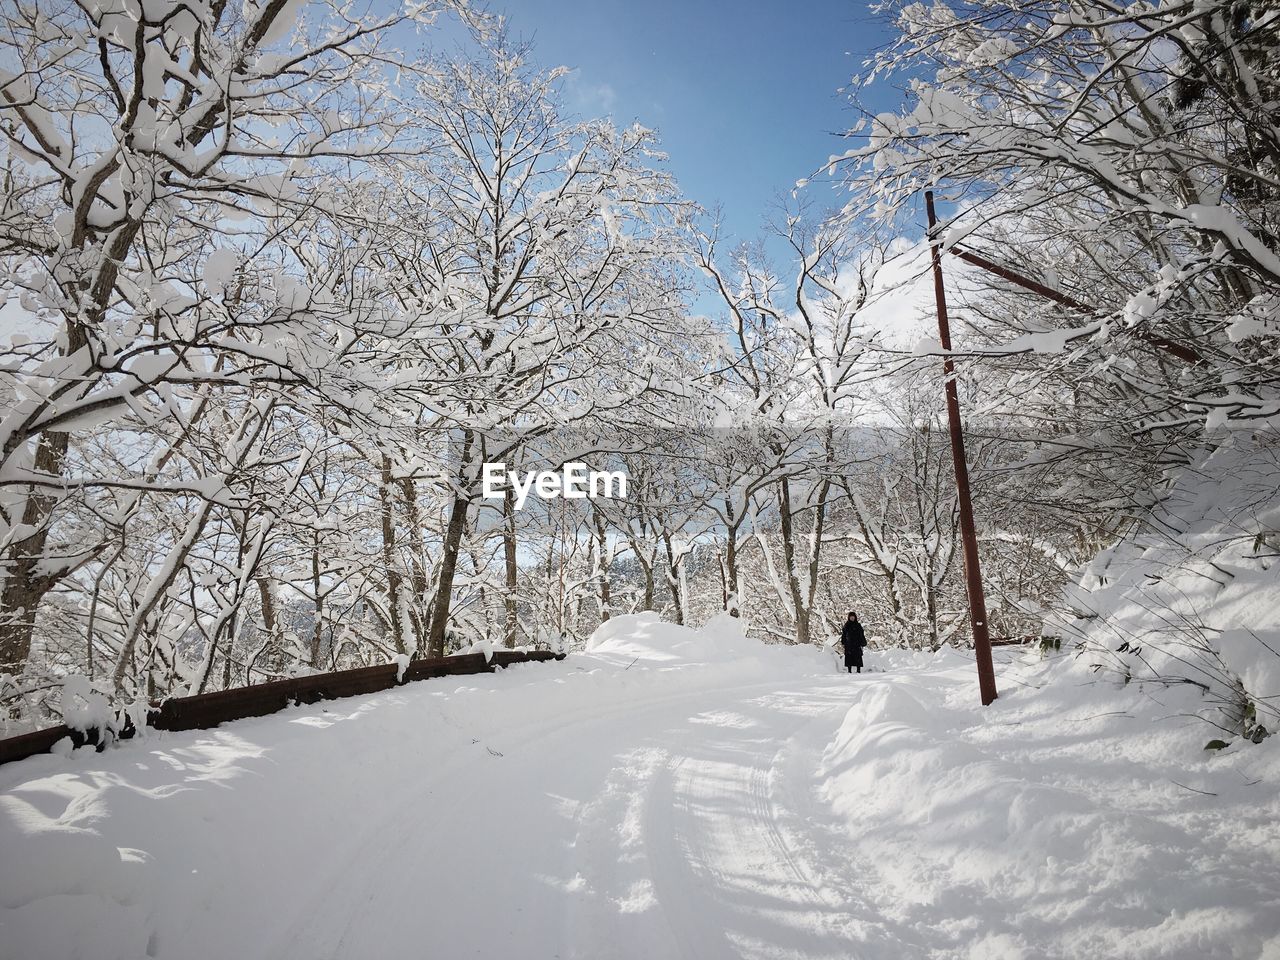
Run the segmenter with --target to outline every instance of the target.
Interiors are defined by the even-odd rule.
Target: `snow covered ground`
[[[1092,656],[1115,676],[1178,678],[1207,690],[1200,711],[1220,728],[1211,735],[1224,738],[1280,729],[1280,530],[1280,443],[1273,434],[1226,430],[1188,466],[1170,471],[1159,502],[1140,526],[1088,563],[1066,595],[1071,616],[1061,615],[1045,629],[1092,646]]]
[[[106,752],[35,758],[0,769],[0,953],[6,960],[142,958],[693,958],[1280,958],[1280,737],[1207,755],[1190,688],[1161,692],[1099,683],[1083,662],[1000,651],[1000,701],[983,711],[968,655],[870,652],[875,671],[850,678],[820,651],[758,647],[721,621],[697,632],[637,616],[607,623],[587,651],[560,663],[514,667],[492,676],[425,683],[200,732],[157,735]]]

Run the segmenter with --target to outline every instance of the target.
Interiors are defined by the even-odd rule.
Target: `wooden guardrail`
[[[561,660],[566,655],[543,651],[505,651],[494,651],[488,659],[481,653],[409,661],[401,678],[399,665],[394,663],[287,679],[186,697],[172,698],[153,704],[148,713],[148,727],[167,732],[209,728],[228,721],[272,714],[294,704],[311,703],[376,692],[417,680],[493,672],[499,667],[516,663]],[[102,744],[101,731],[92,728],[82,732],[62,725],[0,740],[0,764],[48,752],[59,740],[69,737],[75,746]],[[114,739],[130,739],[136,732],[128,722],[125,727],[110,736]]]

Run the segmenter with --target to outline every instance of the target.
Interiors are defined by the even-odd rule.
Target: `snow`
[[[111,729],[114,725],[114,713],[110,705],[109,697],[96,688],[87,678],[74,673],[62,679],[61,710],[64,725],[71,729],[82,732],[95,728],[100,730]]]
[[[693,630],[637,614],[612,618],[593,637],[587,654],[455,680],[429,681],[198,732],[156,735],[98,753],[38,757],[0,768],[0,862],[24,866],[0,873],[0,956],[8,958],[297,958],[418,955],[499,957],[1010,958],[1099,957],[1224,958],[1280,955],[1280,806],[1276,739],[1206,754],[1188,686],[1162,696],[1098,679],[1083,658],[998,650],[999,701],[981,709],[970,655],[947,648],[935,655],[869,650],[871,672],[849,677],[818,649],[756,645],[729,616]]]
[[[757,641],[746,637],[741,620],[725,614],[719,614],[698,630],[665,621],[655,612],[643,612],[636,614],[612,616],[596,630],[586,644],[587,651],[599,657],[615,662],[628,662],[638,658],[652,663],[667,662],[699,663],[718,662],[771,653]]]
[[[1193,705],[1198,695],[1184,690],[1162,696],[1098,681],[1085,658],[1005,658],[998,706],[986,714],[973,707],[972,661],[946,648],[922,674],[876,683],[847,715],[823,758],[824,795],[862,840],[857,853],[858,874],[889,904],[897,933],[921,955],[1027,958],[1083,956],[1139,958],[1275,956],[1280,948],[1280,806],[1273,792],[1280,756],[1275,747],[1216,758],[1201,749],[1203,724],[1190,715],[1168,716]]]
[[[212,290],[220,290],[233,280],[236,271],[239,267],[241,259],[241,252],[231,247],[221,247],[212,251],[207,258],[203,270],[203,278],[206,285]]]
[[[487,663],[491,660],[496,647],[491,638],[485,637],[478,640],[474,643],[461,648],[456,655],[483,654]]]
[[[1075,614],[1045,628],[1090,647],[1093,660],[1106,670],[1136,679],[1202,684],[1210,695],[1200,712],[1229,731],[1239,722],[1246,698],[1267,730],[1280,730],[1280,564],[1276,564],[1276,531],[1280,526],[1280,444],[1273,435],[1245,430],[1222,432],[1191,465],[1172,474],[1161,501],[1149,521],[1134,534],[1098,556],[1082,571],[1068,597]]]
[[[396,678],[398,683],[403,682],[405,673],[411,661],[409,654],[397,654],[392,658],[397,667],[397,676]]]

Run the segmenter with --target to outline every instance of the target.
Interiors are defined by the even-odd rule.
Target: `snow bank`
[[[1172,479],[1157,509],[1141,528],[1091,561],[1067,596],[1070,614],[1046,625],[1046,632],[1060,632],[1071,645],[1082,645],[1089,660],[1120,679],[1194,685],[1206,695],[1195,708],[1214,726],[1205,728],[1201,746],[1211,737],[1240,735],[1259,738],[1280,728],[1280,438],[1240,433],[1226,439]]]
[[[596,630],[586,643],[586,651],[593,654],[661,663],[722,663],[749,657],[758,657],[768,649],[763,643],[746,635],[742,620],[723,613],[714,616],[700,628],[694,629],[663,620],[657,613],[645,612],[634,614],[613,616]]]
[[[1002,666],[1000,699],[986,710],[977,705],[973,661],[947,653],[936,659],[921,655],[916,670],[870,686],[850,710],[822,758],[823,795],[840,816],[859,853],[857,867],[883,909],[906,928],[930,931],[917,955],[1010,960],[1093,957],[1134,959],[1280,957],[1280,800],[1274,788],[1280,773],[1280,751],[1271,741],[1223,756],[1206,755],[1190,730],[1200,723],[1185,711],[1199,697],[1190,689],[1175,690],[1161,703],[1132,687],[1118,689],[1067,655],[1043,665],[1032,659]]]

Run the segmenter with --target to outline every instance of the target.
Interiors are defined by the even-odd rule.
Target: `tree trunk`
[[[244,685],[252,685],[252,673],[258,658],[266,648],[273,647],[278,657],[281,648],[282,634],[276,609],[275,600],[269,579],[265,576],[257,576],[255,580],[259,590],[263,625],[266,637],[255,653],[246,658],[244,677]]]
[[[682,579],[680,575],[680,568],[683,563],[683,554],[677,561],[669,531],[664,527],[662,537],[667,559],[667,571],[666,578],[671,591],[675,608],[676,623],[683,626],[685,622],[685,600],[682,589]]]
[[[814,518],[809,544],[809,553],[805,594],[806,623],[810,637],[812,636],[812,620],[819,579],[820,560],[828,499],[831,486],[831,479],[824,479],[821,484],[818,500],[814,508]],[[828,462],[830,462],[830,449],[828,445]]]
[[[518,615],[517,596],[518,573],[516,527],[514,505],[514,492],[508,483],[503,500],[503,535],[505,591],[504,599],[505,617],[505,645],[509,648],[514,648],[517,644]]]
[[[739,520],[734,513],[731,496],[726,495],[725,499],[726,533],[726,549],[723,564],[725,582],[724,591],[724,607],[733,617],[739,617],[742,604],[738,566],[738,550],[737,539]]]
[[[388,618],[391,625],[393,643],[398,654],[408,654],[402,617],[401,576],[397,565],[392,495],[394,482],[390,457],[383,452],[381,459],[381,481],[378,488],[381,517],[382,552],[387,578],[387,592]]]
[[[455,496],[452,503],[440,559],[436,593],[432,607],[432,614],[428,634],[428,657],[443,657],[445,652],[446,630],[450,615],[451,597],[461,543],[470,501],[460,496]]]
[[[923,591],[923,598],[925,603],[928,633],[930,642],[930,649],[935,651],[940,647],[937,608],[937,592],[934,582],[934,572],[932,563],[926,564]]]
[[[411,618],[412,636],[405,644],[413,648],[408,651],[413,656],[419,655],[422,639],[427,631],[426,615],[423,609],[429,587],[427,556],[422,530],[421,514],[418,505],[417,488],[412,478],[406,477],[401,480],[402,495],[405,505],[412,554],[411,567],[411,579],[412,595]]]
[[[785,476],[780,480],[779,500],[780,520],[786,579],[794,610],[795,630],[795,643],[806,644],[810,642],[810,634],[808,609],[802,593],[796,568],[796,559],[793,522],[789,484],[789,480]]]
[[[41,601],[62,576],[37,573],[48,539],[48,523],[57,497],[37,494],[37,487],[30,487],[27,493],[21,520],[23,525],[34,530],[30,536],[12,545],[7,552],[7,573],[0,596],[0,609],[5,619],[0,624],[0,673],[20,674],[29,658],[35,621]],[[68,433],[51,432],[40,436],[33,466],[35,472],[56,477],[61,475],[69,443]]]
[[[320,541],[320,534],[318,530],[313,532],[312,567],[312,584],[314,600],[314,620],[309,652],[310,666],[314,669],[318,669],[322,636],[324,601],[322,590]]]
[[[446,632],[451,610],[451,597],[460,547],[465,529],[470,503],[469,495],[471,454],[474,437],[469,431],[464,436],[459,474],[459,485],[455,490],[444,538],[438,570],[437,588],[432,608],[427,647],[429,657],[443,657],[445,652]]]
[[[597,578],[598,592],[599,616],[602,624],[611,617],[611,608],[610,559],[606,553],[607,545],[607,534],[603,518],[599,513],[595,513],[593,518],[595,527],[597,550],[597,567],[595,573]]]

